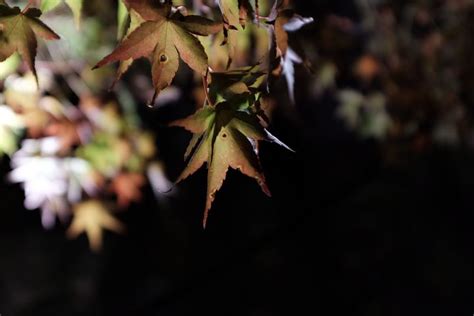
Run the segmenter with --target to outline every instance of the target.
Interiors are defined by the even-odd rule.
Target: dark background
[[[334,100],[329,97],[317,102],[310,100],[297,86],[297,106],[290,116],[286,110],[277,111],[270,130],[296,150],[294,154],[272,144],[263,144],[261,151],[262,162],[273,197],[268,199],[253,180],[232,171],[215,201],[206,230],[201,229],[202,210],[204,205],[206,173],[204,169],[178,186],[181,194],[170,200],[170,208],[159,208],[147,187],[144,201],[119,216],[127,224],[128,232],[124,236],[106,233],[103,252],[99,254],[91,253],[85,235],[74,241],[65,238],[63,226],[46,232],[41,226],[38,212],[24,210],[21,187],[0,182],[0,314],[5,315],[190,315],[211,314],[234,315],[470,315],[474,313],[473,228],[474,156],[468,150],[433,147],[395,167],[384,164],[377,143],[358,139],[334,117]],[[178,129],[161,127],[167,122],[192,112],[191,106],[179,113],[171,106],[151,111],[143,106],[141,111],[150,126],[155,126],[162,157],[168,168],[170,176],[173,180],[184,166],[181,157],[190,134]],[[299,1],[299,11],[318,20],[329,14],[334,14],[357,18],[355,7],[348,0],[328,1]],[[5,179],[10,163],[5,157],[1,163],[1,177]],[[316,23],[304,36],[311,36],[319,29]],[[297,80],[306,80],[310,75],[302,70]]]

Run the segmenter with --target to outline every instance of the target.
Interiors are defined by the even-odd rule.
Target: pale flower
[[[13,170],[9,175],[10,181],[22,184],[25,194],[24,207],[31,210],[40,208],[42,215],[42,223],[45,228],[50,228],[54,225],[56,216],[64,221],[70,215],[70,202],[76,202],[80,200],[82,196],[82,189],[90,195],[95,194],[96,190],[95,182],[92,179],[92,170],[86,161],[78,158],[65,158],[53,156],[60,148],[59,143],[59,139],[54,137],[50,137],[37,140],[31,139],[26,140],[22,143],[22,147],[18,152],[13,155],[11,162]]]

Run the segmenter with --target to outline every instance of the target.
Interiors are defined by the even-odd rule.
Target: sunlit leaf
[[[270,195],[258,158],[257,143],[262,140],[274,142],[287,147],[264,129],[259,122],[258,118],[247,110],[239,110],[240,106],[231,104],[227,102],[222,102],[213,107],[205,107],[189,117],[173,122],[171,126],[179,126],[191,131],[194,135],[189,145],[185,155],[188,156],[192,153],[189,163],[176,181],[181,181],[197,171],[207,161],[208,175],[207,196],[203,222],[203,226],[206,226],[208,215],[217,192],[222,186],[229,168],[239,170],[244,174],[256,180],[265,194]]]
[[[191,34],[206,35],[219,31],[219,23],[197,16],[184,16],[178,11],[172,13],[172,7],[167,4],[160,5],[158,2],[126,0],[126,4],[140,15],[145,21],[130,33],[113,52],[100,61],[95,67],[99,67],[118,61],[134,60],[143,57],[149,57],[152,62],[152,75],[155,91],[152,102],[153,104],[160,91],[171,84],[179,65],[178,54],[185,63],[202,76],[206,73],[208,66],[208,60],[200,41]]]
[[[55,40],[60,39],[58,35],[42,22],[38,19],[41,14],[40,10],[34,8],[30,8],[24,13],[17,7],[11,8],[4,5],[0,5],[0,61],[4,61],[17,50],[36,78],[35,60],[37,45],[36,35],[48,40]]]

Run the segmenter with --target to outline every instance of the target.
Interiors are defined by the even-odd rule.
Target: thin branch
[[[209,68],[206,73],[202,78],[203,87],[206,99],[211,107],[215,107],[215,106],[211,100],[209,96],[208,87],[208,80],[207,80],[209,72]]]
[[[34,4],[35,0],[29,0],[27,4],[24,8],[21,13],[24,14],[25,14],[30,7]]]

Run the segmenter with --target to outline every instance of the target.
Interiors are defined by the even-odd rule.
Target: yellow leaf
[[[75,238],[84,232],[89,240],[90,246],[93,251],[97,251],[101,250],[103,237],[103,230],[105,229],[119,233],[124,232],[125,228],[121,222],[111,215],[103,203],[97,200],[88,200],[88,201],[80,203],[74,206],[74,217],[72,222],[67,231],[67,236],[70,238]]]

